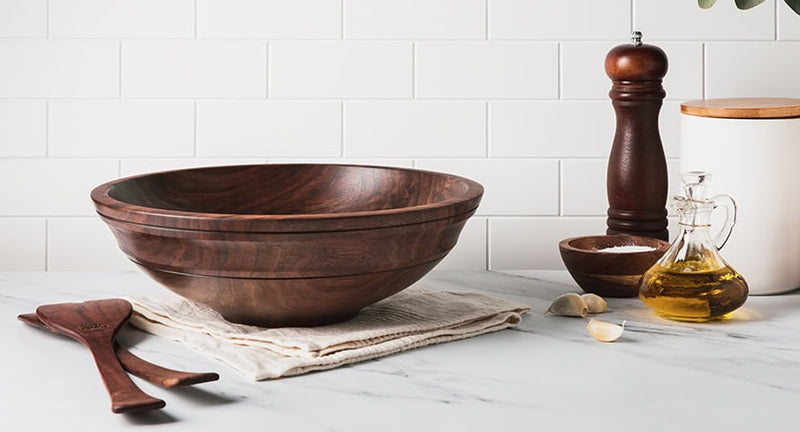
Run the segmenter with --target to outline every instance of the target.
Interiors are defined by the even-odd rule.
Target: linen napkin
[[[517,326],[521,321],[521,315],[531,310],[527,306],[476,293],[433,291],[414,286],[363,309],[356,317],[344,322],[326,326],[312,327],[263,328],[228,322],[207,306],[187,300],[169,292],[159,295],[128,298],[135,310],[131,323],[141,330],[182,343],[233,368],[251,379],[262,380],[333,368],[433,344],[462,339]]]

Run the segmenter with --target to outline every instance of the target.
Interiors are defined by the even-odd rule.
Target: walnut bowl
[[[649,237],[626,235],[599,235],[568,238],[559,242],[559,248],[563,262],[572,277],[583,291],[606,297],[637,297],[643,274],[664,255],[670,246],[669,242]],[[631,245],[645,250],[640,251],[629,251]]]
[[[265,164],[186,169],[140,175],[114,180],[92,189],[91,197],[102,220],[110,227],[122,251],[150,277],[183,297],[211,306],[229,321],[266,327],[309,326],[337,323],[355,316],[362,308],[402,290],[421,278],[446,256],[455,245],[466,221],[475,213],[483,194],[483,186],[469,179],[441,173],[391,167],[321,164]]]

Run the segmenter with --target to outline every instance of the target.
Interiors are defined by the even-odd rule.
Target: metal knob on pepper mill
[[[608,52],[605,61],[605,72],[612,81],[612,87],[609,93],[616,116],[616,130],[607,168],[607,190],[609,206],[607,224],[607,234],[627,234],[651,237],[668,240],[666,201],[668,190],[668,179],[666,161],[658,126],[660,108],[666,93],[662,86],[662,80],[668,69],[667,55],[659,47],[641,43],[641,32],[633,32],[631,43],[617,46]]]

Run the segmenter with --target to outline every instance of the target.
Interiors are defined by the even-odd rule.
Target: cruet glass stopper
[[[707,187],[710,181],[711,175],[709,172],[701,171],[689,171],[687,172],[681,173],[681,178],[683,185],[686,198],[697,201],[705,201],[706,199]]]

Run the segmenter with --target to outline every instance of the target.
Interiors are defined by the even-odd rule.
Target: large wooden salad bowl
[[[179,295],[210,306],[229,321],[268,327],[325,325],[349,319],[364,307],[404,289],[429,272],[454,246],[465,223],[475,212],[484,191],[481,185],[469,179],[441,173],[399,168],[324,164],[265,164],[187,169],[155,173],[114,180],[96,187],[91,194],[97,212],[111,229],[122,251],[151,277]]]

